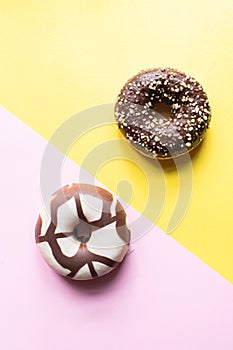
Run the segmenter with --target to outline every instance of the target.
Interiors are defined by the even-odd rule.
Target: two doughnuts
[[[56,191],[42,210],[38,219],[35,232],[37,244],[44,259],[55,271],[64,276],[76,280],[86,280],[102,276],[110,272],[122,262],[128,250],[130,242],[130,232],[127,226],[127,220],[125,211],[115,196],[109,192],[99,187],[85,184],[71,184]],[[159,68],[140,72],[129,80],[120,91],[115,107],[115,116],[120,130],[133,147],[145,155],[153,158],[164,159],[176,157],[192,150],[202,141],[209,126],[211,115],[210,107],[207,96],[202,87],[195,79],[175,69],[169,68]],[[171,115],[169,118],[156,111],[156,106],[160,103],[170,106]]]

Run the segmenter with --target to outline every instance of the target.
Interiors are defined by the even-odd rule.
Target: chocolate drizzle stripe
[[[117,220],[117,216],[113,216],[115,217],[105,217],[105,224],[106,225],[102,226],[102,222],[103,218],[102,217],[98,220],[91,222],[90,223],[92,231],[95,231],[99,229],[100,228],[102,228],[111,224]]]
[[[94,278],[98,276],[97,272],[96,271],[92,262],[90,261],[89,260],[88,265],[89,269],[92,277]]]
[[[78,217],[86,223],[88,222],[87,218],[85,217],[81,203],[80,196],[81,195],[77,194],[75,196],[75,201],[78,214]]]
[[[69,237],[73,235],[73,232],[63,233],[59,232],[61,233],[54,233],[55,238],[57,239],[61,238],[65,238]],[[40,241],[40,243],[45,241],[48,239],[43,237],[46,237],[44,236],[39,236],[38,239],[38,244]]]

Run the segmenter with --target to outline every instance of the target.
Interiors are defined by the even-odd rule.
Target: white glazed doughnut
[[[63,276],[77,280],[85,280],[95,278],[108,273],[120,264],[124,258],[128,250],[130,239],[130,232],[126,223],[126,213],[115,196],[102,188],[96,186],[84,184],[72,184],[64,187],[55,192],[52,196],[48,206],[49,210],[44,207],[41,212],[37,222],[35,231],[36,241],[42,255],[48,264],[57,272]]]

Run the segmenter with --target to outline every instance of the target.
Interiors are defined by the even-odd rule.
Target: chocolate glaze
[[[81,268],[86,264],[88,265],[91,275],[94,278],[98,276],[93,265],[93,261],[99,262],[107,266],[112,268],[116,267],[119,263],[107,257],[92,253],[88,249],[86,245],[93,231],[106,226],[116,221],[116,231],[124,242],[128,245],[130,240],[130,232],[126,225],[126,215],[118,200],[115,209],[116,215],[112,217],[110,209],[113,202],[113,196],[107,191],[99,187],[88,185],[72,184],[72,186],[66,186],[55,192],[51,199],[50,206],[51,221],[45,235],[41,236],[42,220],[40,216],[39,217],[36,225],[35,234],[37,243],[47,242],[51,249],[53,256],[59,264],[70,271],[67,277],[73,278]],[[80,223],[75,226],[73,232],[61,232],[55,233],[57,224],[57,214],[58,208],[74,196]],[[83,210],[80,199],[80,193],[94,196],[100,198],[103,202],[103,207],[101,217],[100,219],[90,223],[85,216]],[[71,257],[64,255],[57,241],[58,238],[63,238],[71,236],[80,241],[81,243],[77,252],[74,256]]]
[[[119,93],[115,107],[115,117],[118,123],[119,128],[123,134],[135,148],[148,156],[156,158],[170,158],[187,152],[194,148],[202,141],[210,122],[211,116],[210,106],[208,101],[207,96],[202,87],[195,79],[175,69],[169,68],[160,68],[142,71],[130,79],[124,86]],[[171,106],[171,112],[172,116],[169,120],[156,112],[155,107],[159,101]]]

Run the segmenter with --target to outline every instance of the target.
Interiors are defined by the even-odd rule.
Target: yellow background
[[[232,33],[233,8],[231,0],[200,0],[194,1],[186,0],[124,1],[88,0],[84,1],[26,0],[4,1],[0,0],[0,103],[41,135],[48,139],[61,123],[75,113],[95,105],[114,102],[118,91],[128,78],[143,68],[166,66],[178,68],[194,76],[204,87],[208,94],[212,108],[212,118],[211,127],[203,144],[192,157],[194,177],[193,192],[191,204],[183,221],[172,234],[174,238],[230,281],[233,282],[233,245],[232,212],[233,185],[232,180],[232,132],[233,128],[232,107]],[[142,210],[147,190],[145,176],[129,162],[108,163],[96,174],[99,180],[114,190],[123,173],[126,177],[130,177],[136,188],[130,204],[138,210]],[[71,150],[69,156],[80,163],[85,155],[99,142],[121,136],[114,125],[88,133],[80,142],[79,152]],[[177,175],[170,162],[163,165],[167,187],[166,202],[157,224],[165,230],[177,196]]]

